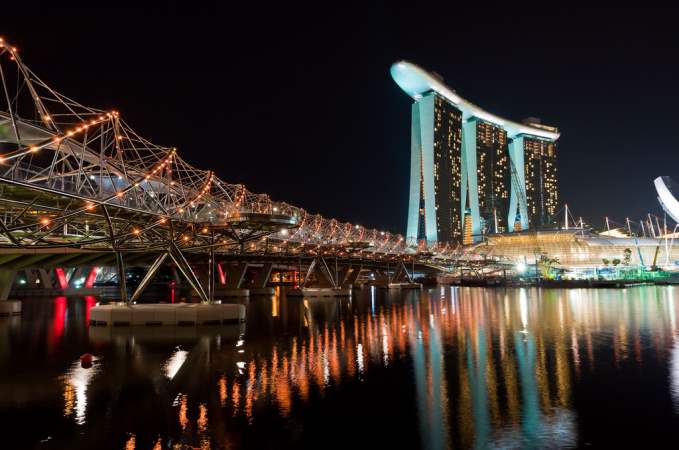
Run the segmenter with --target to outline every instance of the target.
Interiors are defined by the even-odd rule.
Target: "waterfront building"
[[[568,270],[597,269],[620,269],[658,266],[667,269],[675,269],[679,264],[679,246],[673,245],[673,239],[667,237],[660,239],[654,238],[605,235],[581,228],[519,232],[491,235],[482,242],[470,247],[467,253],[468,257],[474,259],[494,259],[500,262],[519,264],[535,264],[543,255],[558,260],[558,267]]]
[[[556,160],[556,142],[560,135],[556,128],[544,125],[537,119],[529,119],[523,123],[514,122],[489,113],[461,97],[443,83],[439,76],[428,72],[410,62],[401,61],[391,67],[392,77],[400,87],[414,99],[411,110],[411,164],[407,238],[410,243],[425,241],[429,243],[459,243],[470,239],[477,243],[486,235],[536,228],[548,224],[556,211],[558,200]],[[464,218],[468,210],[470,219]]]

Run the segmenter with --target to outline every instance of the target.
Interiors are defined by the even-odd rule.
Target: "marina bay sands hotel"
[[[547,225],[556,211],[558,201],[556,155],[556,142],[559,137],[558,130],[533,118],[517,123],[489,113],[459,96],[438,77],[409,62],[402,61],[392,65],[391,74],[396,83],[415,100],[412,105],[410,186],[407,231],[408,242],[448,243],[460,242],[466,244],[477,242],[486,234],[513,232]]]

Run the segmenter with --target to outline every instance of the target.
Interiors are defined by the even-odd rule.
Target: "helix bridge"
[[[6,41],[0,39],[0,78],[3,86],[0,95],[0,252],[43,254],[63,252],[106,252],[122,271],[123,255],[159,254],[153,265],[162,264],[167,256],[185,273],[191,275],[187,255],[253,255],[357,257],[375,261],[403,258],[444,261],[457,251],[452,246],[410,247],[402,235],[327,218],[287,203],[272,200],[269,195],[252,193],[244,185],[225,182],[212,170],[195,168],[173,147],[154,144],[143,137],[129,125],[118,111],[109,111],[85,106],[53,89],[25,65],[18,50]]]

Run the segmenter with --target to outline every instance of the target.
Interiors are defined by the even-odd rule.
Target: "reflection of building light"
[[[199,432],[203,433],[206,432],[208,424],[207,408],[205,404],[202,402],[199,406],[199,417],[197,421],[198,428]]]
[[[526,290],[524,287],[520,291],[520,313],[523,329],[526,330],[528,323],[528,310]]]
[[[180,407],[178,412],[179,422],[182,430],[185,430],[188,424],[187,409],[187,395],[185,394],[181,396],[180,403]]]
[[[173,379],[186,360],[188,355],[187,351],[178,349],[166,362],[163,367],[163,371],[166,377],[170,379]]]
[[[136,438],[134,434],[130,434],[129,438],[128,439],[125,444],[125,450],[134,450],[136,447]]]
[[[363,346],[360,342],[358,345],[357,343],[357,357],[356,357],[359,373],[362,374],[364,370]]]
[[[227,377],[223,376],[219,379],[219,392],[220,404],[222,407],[226,406],[226,401],[228,397],[228,391],[226,378]]]
[[[85,422],[85,418],[87,403],[87,388],[93,378],[99,371],[99,366],[95,365],[87,369],[82,367],[80,361],[75,361],[67,372],[64,377],[64,393],[63,395],[65,403],[64,410],[64,415],[68,416],[75,412],[75,423],[82,426]]]

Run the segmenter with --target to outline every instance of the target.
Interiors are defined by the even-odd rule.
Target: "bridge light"
[[[49,225],[50,221],[48,218],[42,218],[40,221],[40,223],[44,226]]]
[[[138,235],[140,234],[140,230],[138,229],[134,229],[133,232],[133,234]]]
[[[205,226],[202,230],[203,233],[207,233],[208,232],[208,228],[206,227]]]
[[[189,236],[183,236],[183,238],[181,238],[185,241],[188,241],[189,240]]]
[[[120,198],[123,197],[124,193],[122,192],[117,192],[116,196]]]

